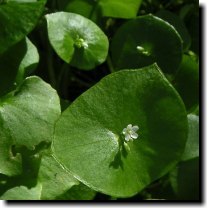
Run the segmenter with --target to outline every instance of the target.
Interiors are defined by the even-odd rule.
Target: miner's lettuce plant
[[[194,23],[198,20],[198,2],[194,0],[187,1],[135,0],[58,0],[0,0],[0,199],[5,200],[151,200],[155,199],[168,200],[199,200],[199,73],[199,55],[197,27]]]

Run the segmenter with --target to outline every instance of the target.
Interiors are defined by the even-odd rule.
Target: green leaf
[[[16,78],[16,83],[19,84],[25,79],[25,77],[29,76],[37,66],[37,65],[39,61],[39,55],[37,49],[33,44],[27,37],[26,40],[26,44],[27,50],[20,64]]]
[[[188,137],[184,153],[181,159],[185,161],[193,158],[199,157],[199,117],[193,114],[189,114],[188,117]]]
[[[93,200],[94,196],[95,198],[96,192],[84,185],[85,184],[80,183],[79,185],[76,185],[72,187],[72,188],[62,195],[56,198],[56,200],[78,200],[76,201],[81,200]]]
[[[108,51],[108,40],[106,36],[98,26],[94,23],[88,19],[80,15],[71,13],[63,12],[59,12],[47,15],[46,16],[48,27],[48,34],[50,42],[52,46],[56,52],[65,62],[69,63],[73,66],[85,70],[89,70],[104,62],[106,59]]]
[[[59,98],[55,90],[51,86],[44,82],[39,78],[34,76],[28,78],[14,91],[4,97],[0,99],[0,164],[0,173],[2,173],[9,176],[17,174],[17,172],[21,171],[20,164],[20,158],[18,154],[17,155],[13,154],[12,148],[14,147],[25,146],[31,150],[37,145],[41,142],[51,142],[54,129],[54,124],[60,114],[60,109]]]
[[[181,96],[183,100],[188,111],[192,110],[194,108],[198,105],[199,101],[199,67],[198,63],[193,57],[188,55],[184,55],[183,58],[183,59],[174,81],[174,86],[177,90]]]
[[[169,22],[172,26],[173,25],[178,32],[181,37],[183,41],[183,47],[184,51],[186,51],[190,48],[191,42],[191,38],[189,33],[184,23],[180,18],[179,16],[174,13],[171,12],[166,10],[161,10],[157,12],[156,15],[157,16],[164,20]]]
[[[0,4],[0,29],[1,27],[0,34],[0,55],[4,52],[10,47],[21,40],[22,39],[30,32],[31,32],[36,25],[43,11],[46,0],[33,0],[35,1],[27,0],[22,1],[18,0],[8,0],[1,3]]]
[[[165,73],[173,74],[177,71],[181,61],[182,53],[182,41],[177,31],[168,23],[159,18],[152,15],[147,15],[143,16],[140,16],[135,19],[129,21],[122,25],[118,30],[114,36],[111,44],[111,48],[112,60],[114,65],[116,69],[133,68],[138,68],[146,66],[157,62],[157,63],[163,71]]]
[[[62,6],[60,7],[65,9],[65,11],[76,13],[84,16],[91,19],[91,18],[95,19],[93,18],[98,14],[103,17],[123,18],[126,19],[133,18],[137,16],[137,13],[139,8],[142,1],[143,0],[122,0],[124,1],[118,0],[99,0],[95,1],[89,0],[70,0],[70,1],[63,3],[58,3]]]
[[[56,197],[61,195],[68,191],[72,186],[80,184],[79,183],[77,179],[76,179],[70,174],[56,161],[52,155],[45,155],[42,157],[38,178],[38,182],[40,182],[42,186],[41,197],[42,200],[54,200]]]
[[[71,1],[67,1],[64,5],[63,3],[59,1],[59,4],[61,4],[61,8],[65,10],[63,11],[79,14],[90,19],[90,17],[93,13],[94,7],[96,7],[97,1],[87,0],[69,0]]]
[[[38,200],[40,199],[41,191],[41,186],[40,184],[36,186],[35,187],[30,189],[24,186],[21,186],[15,187],[9,190],[3,194],[0,198],[2,200]]]
[[[174,89],[160,71],[156,65],[152,65],[139,70],[126,70],[117,72],[106,77],[75,100],[62,114],[56,124],[52,149],[55,156],[76,178],[94,190],[117,197],[128,197],[137,193],[149,184],[169,171],[180,158],[184,149],[187,135],[187,120],[185,108],[180,98]],[[139,125],[139,138],[131,142],[124,143],[124,135],[121,134],[123,130],[128,124]]]
[[[137,13],[142,0],[122,0],[124,1],[118,0],[100,0],[98,4],[99,4],[100,8],[101,8],[102,16],[118,18],[133,18],[137,16]]]

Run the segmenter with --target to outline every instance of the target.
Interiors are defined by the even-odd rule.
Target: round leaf
[[[120,71],[104,78],[96,85],[84,93],[73,103],[63,113],[56,124],[52,149],[57,159],[78,179],[86,185],[97,191],[117,197],[128,197],[137,193],[153,181],[168,172],[180,158],[184,149],[187,133],[187,120],[185,108],[180,98],[174,89],[165,78],[156,65],[153,65],[142,69]],[[138,139],[125,143],[125,137],[121,132],[130,124],[139,126]],[[133,129],[137,130],[135,126]]]
[[[133,68],[137,68],[146,66],[154,63],[155,61],[160,66],[163,72],[173,74],[178,70],[179,65],[181,61],[182,53],[182,41],[179,35],[173,26],[159,18],[152,15],[145,15],[129,21],[120,27],[113,38],[111,46],[112,61],[116,69]]]
[[[1,2],[0,3],[0,29],[1,27],[0,34],[0,55],[10,47],[21,40],[22,39],[34,28],[37,23],[39,18],[43,11],[46,0],[32,0],[34,1],[28,0],[21,1],[19,0],[9,0]]]
[[[54,129],[54,124],[60,114],[60,109],[59,98],[55,90],[51,86],[44,82],[39,78],[34,76],[26,79],[17,89],[0,100],[0,168],[0,172],[9,176],[18,173],[21,169],[20,159],[19,155],[15,156],[12,151],[13,146],[25,146],[30,149],[32,149],[41,142],[51,142]]]
[[[85,70],[89,70],[104,62],[106,59],[108,51],[108,40],[106,36],[100,28],[94,23],[88,19],[80,15],[71,13],[63,12],[59,12],[47,15],[46,16],[48,27],[48,33],[50,42],[52,46],[56,52],[65,62],[69,63],[73,66]]]
[[[157,16],[164,20],[169,22],[172,26],[173,25],[180,35],[183,41],[183,47],[184,51],[186,51],[190,48],[191,42],[191,38],[187,29],[180,17],[174,13],[171,12],[166,10],[161,10],[157,12],[156,15]]]

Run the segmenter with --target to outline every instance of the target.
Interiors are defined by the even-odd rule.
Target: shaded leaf
[[[23,1],[17,0],[8,0],[1,3],[0,4],[0,29],[1,27],[0,34],[0,55],[4,52],[10,47],[21,40],[22,39],[35,27],[43,11],[46,0],[32,0],[34,1],[28,0]]]
[[[115,34],[112,41],[111,46],[112,61],[116,69],[133,68],[138,68],[146,66],[154,63],[155,61],[160,67],[164,73],[173,74],[177,71],[181,61],[182,53],[182,41],[179,35],[173,26],[159,18],[152,15],[147,15],[143,16],[140,16],[135,19],[129,21],[122,25]]]

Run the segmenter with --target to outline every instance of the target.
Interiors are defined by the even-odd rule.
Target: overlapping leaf
[[[7,50],[13,45],[18,42],[26,36],[36,25],[43,11],[46,0],[26,0],[22,1],[18,0],[8,0],[6,1],[0,1],[0,29],[1,27],[0,34],[0,54],[1,54]]]
[[[55,90],[51,88],[51,86],[42,81],[40,78],[34,76],[28,78],[14,91],[4,97],[0,101],[0,145],[1,143],[0,152],[0,172],[9,176],[18,174],[21,170],[21,160],[19,154],[15,155],[12,150],[13,147],[17,147],[24,146],[31,150],[37,145],[41,142],[51,142],[54,128],[54,124],[60,114],[60,108],[59,99],[57,94]]]

